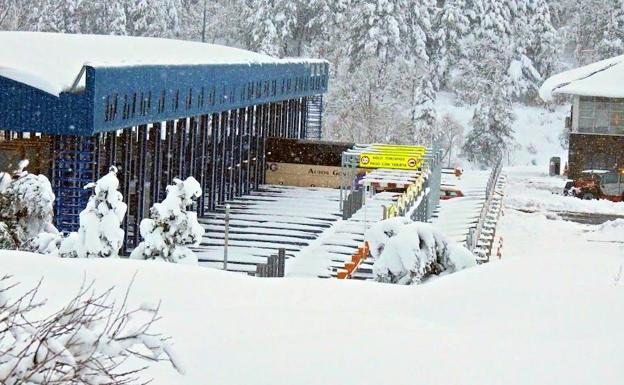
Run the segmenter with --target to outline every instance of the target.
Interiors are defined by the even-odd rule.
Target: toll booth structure
[[[139,243],[139,222],[147,216],[152,204],[165,198],[166,187],[175,178],[196,177],[204,192],[196,207],[199,218],[227,201],[255,190],[266,180],[265,144],[269,137],[304,139],[308,137],[310,121],[314,126],[313,137],[320,135],[319,101],[327,90],[329,64],[324,60],[292,59],[284,60],[254,56],[252,61],[215,61],[212,55],[230,48],[206,44],[206,62],[201,61],[201,43],[175,42],[175,51],[165,44],[161,52],[137,63],[124,62],[92,64],[99,59],[83,56],[78,66],[73,84],[57,94],[27,81],[29,77],[20,76],[20,67],[12,71],[2,71],[4,59],[0,57],[0,147],[7,149],[20,147],[27,143],[36,143],[42,169],[51,181],[55,195],[55,226],[65,232],[78,230],[79,214],[85,207],[91,193],[82,187],[104,175],[112,164],[119,168],[120,189],[129,207],[124,225],[126,253]],[[151,46],[163,39],[131,38],[138,51],[143,43]],[[185,65],[184,48],[188,43],[194,59]],[[111,39],[130,39],[119,37],[98,37],[104,45]],[[60,34],[49,34],[60,41],[66,38]],[[78,41],[80,35],[67,35],[68,39]],[[315,117],[309,114],[309,105],[314,105]],[[63,60],[62,53],[48,60]],[[1,44],[8,33],[0,32]],[[176,56],[175,64],[171,64],[170,55]],[[237,50],[235,58],[247,51]],[[81,35],[88,41],[90,35]],[[26,40],[33,38],[25,33]]]

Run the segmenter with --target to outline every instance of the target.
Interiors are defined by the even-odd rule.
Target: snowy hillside
[[[543,166],[546,171],[551,157],[558,156],[562,158],[562,168],[567,160],[567,150],[563,149],[559,137],[564,128],[565,117],[569,115],[569,105],[558,106],[552,111],[540,106],[529,106],[517,103],[512,106],[516,118],[512,126],[514,143],[510,146],[509,157],[505,160],[507,165],[522,166],[534,164]],[[439,116],[450,115],[465,127],[465,135],[471,130],[474,106],[458,106],[456,98],[452,93],[442,92],[438,96],[435,106]]]

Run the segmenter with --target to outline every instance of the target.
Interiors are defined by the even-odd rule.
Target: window
[[[624,99],[615,99],[595,97],[580,97],[579,106],[579,122],[578,126],[579,132],[592,133],[615,134],[624,134]]]

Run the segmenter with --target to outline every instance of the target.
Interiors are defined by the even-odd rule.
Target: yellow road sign
[[[359,168],[385,168],[392,169],[413,170],[417,170],[422,164],[422,157],[410,154],[397,154],[377,153],[368,152],[360,154]]]

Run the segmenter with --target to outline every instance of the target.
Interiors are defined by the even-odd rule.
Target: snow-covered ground
[[[0,251],[0,274],[13,274],[25,289],[44,276],[41,293],[50,299],[49,306],[58,307],[77,290],[85,275],[103,289],[115,284],[119,296],[136,271],[137,275],[130,302],[137,304],[163,299],[161,330],[171,335],[188,372],[184,378],[163,364],[152,367],[146,374],[155,378],[154,385],[239,384],[498,384],[602,384],[621,384],[624,375],[621,348],[624,344],[624,280],[618,272],[624,263],[624,251],[622,242],[622,221],[593,226],[564,221],[541,207],[536,212],[528,213],[506,208],[500,231],[504,238],[503,259],[436,279],[421,286],[398,286],[350,280],[322,280],[305,278],[259,279],[216,270],[146,261],[57,259],[8,251]],[[509,187],[519,190],[531,179],[547,186],[548,178],[539,175],[539,169],[508,169]]]
[[[562,213],[569,213],[620,215],[624,216],[624,204],[603,200],[583,200],[562,195],[566,179],[562,177],[549,177],[545,167],[529,167],[517,167],[512,169],[514,176],[509,183],[506,194],[506,203],[508,207],[529,211],[546,211]]]

